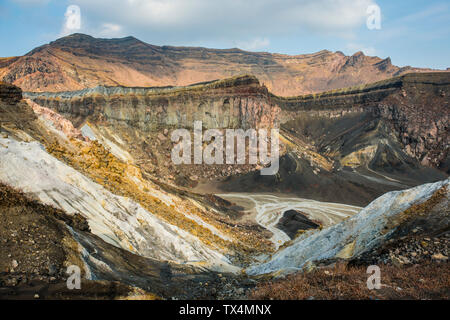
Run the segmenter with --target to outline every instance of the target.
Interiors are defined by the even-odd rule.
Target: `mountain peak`
[[[62,42],[73,41],[91,41],[97,39],[89,35],[80,33],[74,33],[60,38],[59,38],[54,41],[50,42],[50,44]]]
[[[92,36],[85,34],[79,33],[76,33],[60,38],[54,41],[50,42],[50,45],[56,45],[67,46],[71,47],[74,46],[78,46],[81,44],[94,44],[94,43],[103,45],[106,43],[127,43],[128,46],[131,43],[138,43],[143,44],[144,42],[132,36],[130,36],[119,38],[96,38]]]
[[[359,51],[355,53],[351,56],[356,57],[363,57],[366,55],[361,51]]]
[[[155,46],[142,41],[132,36],[110,39],[97,38],[81,33],[74,33],[33,50],[26,55],[0,64],[1,80],[12,83],[27,91],[62,91],[79,90],[100,85],[136,87],[181,86],[233,77],[250,72],[266,85],[269,90],[278,96],[293,96],[331,90],[346,87],[370,83],[420,69],[401,69],[392,65],[390,61],[374,57],[367,57],[360,51],[350,56],[325,50],[310,54],[292,56],[260,52],[252,52],[235,49],[213,49],[194,47]]]

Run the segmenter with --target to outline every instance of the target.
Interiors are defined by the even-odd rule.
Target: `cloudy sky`
[[[369,55],[376,55],[384,58],[390,55],[394,64],[402,66],[408,65],[444,69],[450,66],[450,2],[446,0],[419,1],[415,0],[396,1],[384,0],[201,0],[0,0],[0,57],[22,55],[35,47],[71,33],[78,32],[106,38],[132,35],[144,41],[157,45],[198,46],[217,48],[239,48],[252,51],[264,51],[291,54],[311,53],[324,49],[352,54],[360,50]],[[379,21],[376,8],[381,9]]]

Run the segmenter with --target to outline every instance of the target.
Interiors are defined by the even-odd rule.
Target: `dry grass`
[[[407,267],[398,267],[384,265],[380,266],[382,288],[378,290],[369,290],[366,283],[368,276],[365,267],[348,267],[343,264],[337,265],[333,268],[316,269],[308,273],[298,273],[277,281],[272,281],[258,286],[251,294],[249,298],[254,299],[294,300],[315,299],[329,300],[334,299],[356,300],[379,299],[450,299],[450,271],[448,263],[430,263],[421,265],[415,265]]]

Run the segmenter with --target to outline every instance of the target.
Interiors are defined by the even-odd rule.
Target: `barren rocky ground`
[[[7,80],[26,86],[32,82],[47,90],[70,88],[82,89],[75,92],[24,93],[16,86],[0,83],[0,297],[11,299],[129,299],[243,299],[247,298],[282,299],[448,299],[449,197],[448,163],[449,73],[412,74],[367,85],[311,95],[287,98],[276,96],[254,76],[241,76],[184,87],[151,88],[103,87],[84,89],[92,84],[105,84],[99,75],[82,84],[68,78],[63,69],[53,70],[62,48],[85,39],[78,34],[37,49],[28,56],[1,62]],[[259,174],[260,165],[175,165],[171,163],[171,130],[189,125],[194,120],[203,120],[206,128],[280,128],[281,154],[279,173],[265,178]],[[373,80],[405,72],[385,62],[359,54],[350,57],[324,52],[306,59],[338,60],[343,73],[376,68],[381,62],[385,71]],[[370,292],[365,288],[366,266],[378,264],[384,274],[382,291]],[[68,265],[79,265],[83,275],[82,290],[76,293],[65,288]],[[113,64],[120,64],[125,43],[158,54],[158,50],[131,38],[107,42],[117,49]],[[249,55],[244,52],[216,51],[218,55]],[[86,45],[101,49],[99,40],[88,39]],[[22,74],[29,67],[38,67],[37,72]],[[57,52],[50,63],[47,59],[47,53]],[[318,88],[296,88],[310,93]],[[263,55],[255,58],[274,59],[279,57]],[[342,84],[338,78],[329,88]]]

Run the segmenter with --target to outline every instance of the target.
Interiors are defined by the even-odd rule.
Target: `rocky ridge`
[[[325,50],[313,54],[291,55],[275,54],[263,52],[249,52],[234,48],[224,50],[189,47],[155,46],[141,41],[133,37],[117,39],[99,39],[83,34],[73,34],[36,48],[22,57],[0,60],[0,80],[14,84],[26,91],[71,91],[100,86],[138,86],[142,87],[175,85],[182,86],[200,82],[232,77],[244,74],[253,74],[265,84],[275,95],[290,96],[319,92],[378,81],[411,72],[431,71],[432,70],[394,66],[389,58],[384,59],[366,56],[360,51],[351,56],[346,56],[341,52],[332,52]]]
[[[103,121],[111,123],[125,123],[146,131],[155,131],[164,128],[192,128],[194,121],[202,121],[204,128],[239,128],[278,127],[278,119],[279,108],[271,102],[268,90],[253,76],[243,76],[184,87],[147,88],[101,87],[73,92],[53,93],[26,93],[26,97],[31,99],[39,105],[52,109],[77,123],[81,123],[87,119],[91,121]]]
[[[391,125],[391,129],[401,143],[404,151],[423,165],[439,168],[444,171],[448,171],[450,138],[449,134],[450,112],[450,72],[434,73],[410,74],[364,86],[349,88],[317,94],[288,98],[273,98],[274,102],[282,108],[285,121],[285,128],[290,128],[289,119],[305,116],[323,118],[338,118],[349,114],[370,113],[376,118],[381,119]],[[298,132],[302,128],[295,128]],[[321,148],[328,148],[322,144]]]

